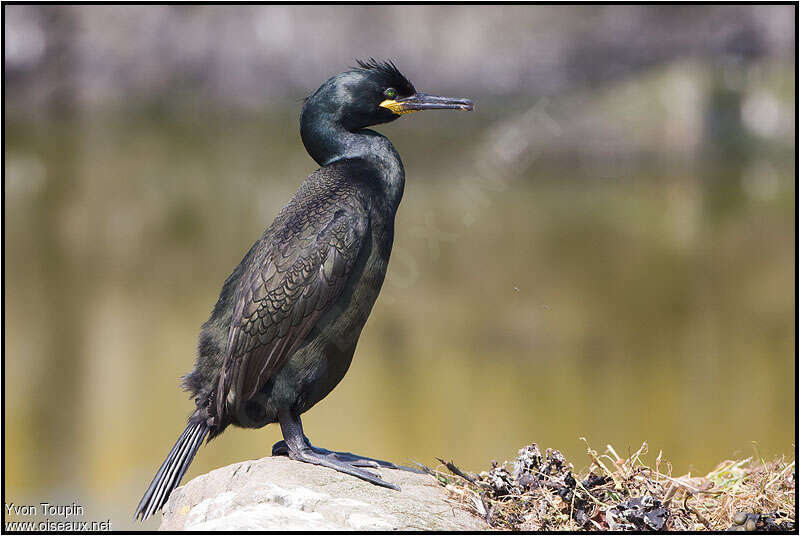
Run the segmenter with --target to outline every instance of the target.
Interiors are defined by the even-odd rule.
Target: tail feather
[[[185,474],[195,455],[209,431],[208,427],[204,421],[194,421],[189,423],[185,430],[180,436],[156,474],[136,509],[134,519],[139,518],[144,521],[161,509],[167,501],[171,492],[177,487]]]

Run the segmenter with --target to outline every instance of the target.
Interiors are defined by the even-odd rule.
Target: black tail
[[[134,519],[139,518],[144,521],[163,507],[173,490],[178,486],[209,430],[205,422],[193,420],[188,425],[176,442],[169,454],[159,469],[141,500],[134,514]]]

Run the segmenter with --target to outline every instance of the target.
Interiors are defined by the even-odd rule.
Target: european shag
[[[183,378],[183,387],[192,394],[196,407],[187,425],[153,479],[133,516],[145,520],[159,510],[180,482],[201,443],[222,433],[230,424],[251,429],[279,422],[284,439],[273,446],[273,455],[287,455],[292,459],[328,467],[388,488],[399,489],[363,467],[398,467],[393,464],[348,453],[333,452],[312,446],[303,431],[300,416],[329,394],[348,371],[359,337],[384,281],[393,241],[395,214],[404,191],[405,171],[399,155],[388,138],[365,127],[391,122],[407,113],[432,109],[473,110],[471,100],[436,96],[417,92],[413,84],[390,62],[370,60],[331,78],[305,100],[300,117],[300,134],[306,150],[321,167],[306,178],[299,189],[226,280],[209,319],[201,328],[195,369]]]

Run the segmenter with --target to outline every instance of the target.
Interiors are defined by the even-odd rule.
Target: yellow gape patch
[[[403,108],[403,104],[395,100],[385,100],[378,105],[385,108],[386,108],[398,115],[406,114],[415,112],[420,110],[407,110]]]

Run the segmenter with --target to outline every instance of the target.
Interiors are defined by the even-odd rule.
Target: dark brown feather
[[[255,257],[240,280],[234,298],[234,311],[229,334],[227,350],[218,385],[215,413],[225,422],[248,400],[255,395],[303,341],[318,320],[341,294],[354,265],[367,232],[369,218],[357,190],[337,170],[339,166],[329,166],[313,173],[259,241]]]

